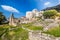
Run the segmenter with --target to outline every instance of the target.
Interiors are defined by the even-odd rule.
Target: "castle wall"
[[[57,38],[51,35],[42,33],[40,32],[38,32],[34,31],[36,32],[30,31],[29,34],[29,40],[60,40],[60,38]]]

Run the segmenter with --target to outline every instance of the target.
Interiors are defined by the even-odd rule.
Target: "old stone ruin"
[[[60,38],[57,38],[52,35],[47,34],[43,33],[40,31],[30,31],[29,34],[29,40],[60,40]]]

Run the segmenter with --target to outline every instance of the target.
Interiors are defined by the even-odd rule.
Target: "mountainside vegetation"
[[[5,14],[4,16],[2,12],[0,12],[0,24],[1,24],[6,21],[6,19]]]
[[[55,18],[55,16],[56,16],[58,12],[55,10],[47,10],[46,12],[45,10],[43,14],[44,18]]]
[[[56,5],[58,6],[48,7],[44,9],[42,10],[44,11],[46,10],[50,10],[54,9],[58,11],[59,13],[60,11],[60,4]]]

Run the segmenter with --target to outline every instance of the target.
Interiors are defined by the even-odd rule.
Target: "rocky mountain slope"
[[[54,9],[58,11],[59,13],[60,11],[60,4],[57,5],[52,7],[48,7],[44,9],[43,10],[43,11],[48,10]]]

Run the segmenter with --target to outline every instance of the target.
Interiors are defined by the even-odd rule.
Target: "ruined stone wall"
[[[60,38],[57,38],[51,35],[42,33],[38,31],[33,32],[35,31],[30,31],[29,34],[29,40],[60,40]]]

